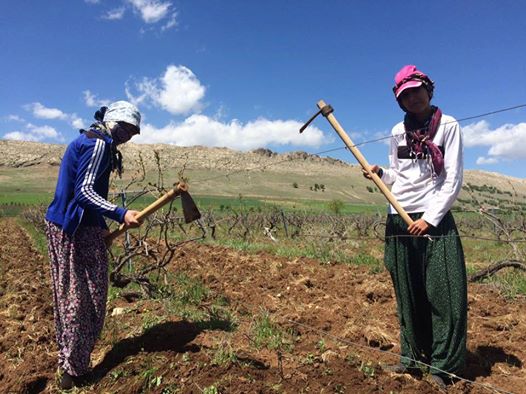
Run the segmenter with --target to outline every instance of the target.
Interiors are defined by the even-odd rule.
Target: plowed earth
[[[198,278],[212,291],[225,296],[237,320],[237,327],[230,332],[219,328],[209,329],[167,313],[160,302],[144,299],[128,302],[118,297],[109,302],[105,330],[92,355],[93,373],[89,384],[75,392],[98,393],[202,393],[430,393],[441,392],[426,376],[396,375],[382,371],[380,365],[397,362],[398,334],[394,295],[387,272],[371,273],[369,268],[343,265],[322,265],[317,261],[305,258],[291,260],[263,253],[245,254],[226,248],[197,244],[189,244],[180,250],[169,269]],[[55,344],[48,261],[34,249],[28,236],[12,219],[0,218],[0,393],[58,393],[56,379],[57,348]],[[468,363],[463,378],[476,382],[459,381],[447,388],[449,393],[491,393],[490,385],[505,392],[526,393],[526,372],[523,366],[526,359],[526,301],[522,299],[507,300],[493,287],[478,284],[469,286],[469,312]],[[253,346],[253,318],[263,310],[268,311],[272,321],[293,332],[295,338],[292,348],[282,352]],[[235,357],[219,363],[215,354],[227,348]],[[146,314],[159,319],[144,329]],[[112,315],[116,307],[125,313]]]

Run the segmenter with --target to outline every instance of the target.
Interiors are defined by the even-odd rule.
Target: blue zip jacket
[[[107,228],[103,216],[110,218],[120,223],[124,222],[124,217],[127,210],[107,201],[111,168],[111,149],[112,139],[108,136],[95,129],[90,129],[88,132],[84,132],[68,145],[61,163],[54,198],[47,211],[46,216],[47,220],[56,224],[61,227],[63,231],[71,235],[75,233],[80,224]]]

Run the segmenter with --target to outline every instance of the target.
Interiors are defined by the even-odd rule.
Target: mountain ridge
[[[150,174],[157,173],[157,168],[163,168],[163,179],[176,180],[182,170],[188,176],[194,192],[204,195],[235,196],[242,195],[263,198],[304,199],[323,200],[338,199],[360,203],[385,203],[384,199],[373,183],[363,178],[359,165],[328,157],[323,157],[301,151],[277,153],[265,148],[244,152],[222,147],[206,147],[202,146],[182,147],[164,144],[138,144],[128,143],[120,148],[124,156],[125,178],[129,178],[143,166],[145,171]],[[66,145],[31,142],[0,140],[0,181],[0,192],[4,183],[16,187],[17,183],[32,185],[40,190],[52,191],[58,168]],[[526,202],[526,180],[498,173],[475,170],[465,170],[463,191],[459,199],[467,202],[478,196],[489,205],[499,205],[499,198],[519,202]]]

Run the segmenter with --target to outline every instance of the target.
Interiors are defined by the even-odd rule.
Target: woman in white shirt
[[[451,374],[459,374],[463,369],[466,353],[467,319],[467,283],[463,250],[455,223],[450,210],[461,189],[463,173],[463,152],[461,131],[458,122],[450,116],[442,114],[439,108],[430,104],[435,84],[413,65],[406,65],[395,76],[394,94],[399,105],[405,112],[404,120],[393,127],[390,147],[389,168],[371,167],[391,189],[392,193],[414,222],[409,228],[391,205],[386,224],[385,264],[391,275],[396,295],[400,325],[401,363],[386,369],[398,373],[404,373],[419,369],[414,360],[431,365],[430,373],[433,381],[442,386],[449,382]]]

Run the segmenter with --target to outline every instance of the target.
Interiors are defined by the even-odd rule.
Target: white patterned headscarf
[[[103,121],[125,122],[135,126],[140,130],[140,125],[141,117],[140,113],[136,106],[126,101],[118,101],[109,105],[104,115]]]

